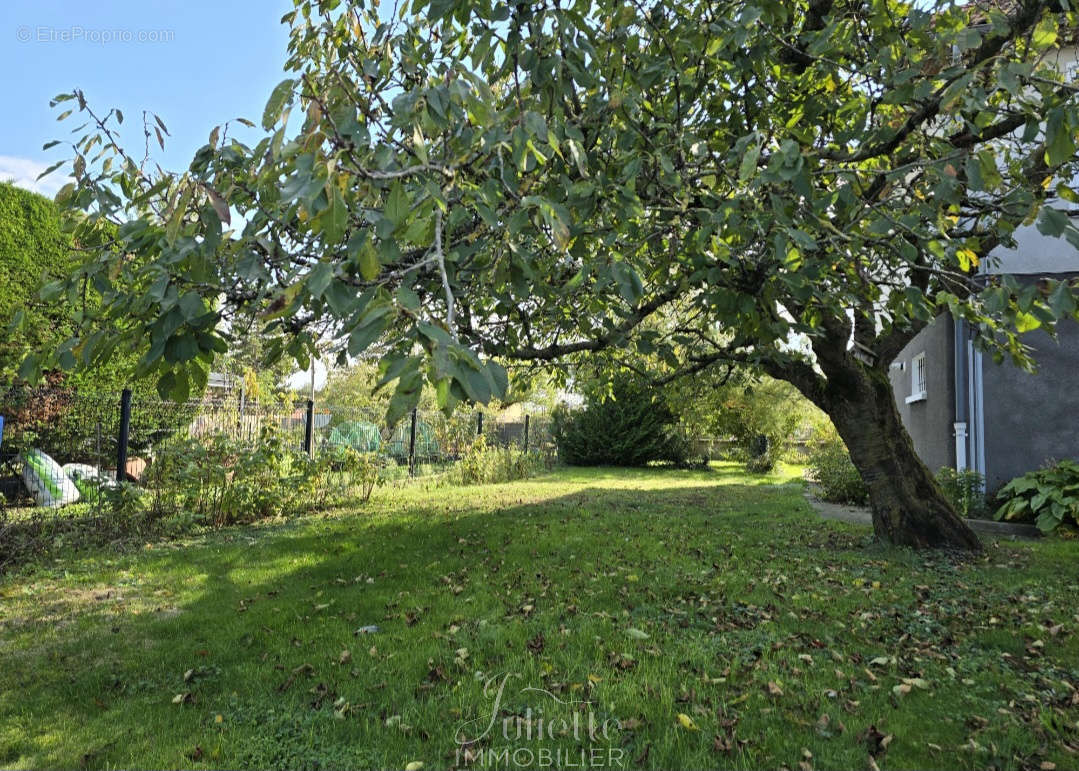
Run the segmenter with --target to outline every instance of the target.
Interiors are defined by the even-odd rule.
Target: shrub
[[[361,452],[350,446],[338,446],[331,451],[330,462],[332,470],[338,472],[346,489],[358,488],[360,502],[366,503],[370,498],[375,487],[385,483],[387,463],[385,457],[373,452]]]
[[[972,518],[984,518],[989,511],[985,493],[985,480],[983,475],[975,471],[970,470],[959,472],[949,467],[942,467],[937,473],[936,478],[941,490],[960,516]]]
[[[537,452],[525,452],[515,446],[501,447],[491,447],[487,445],[485,437],[481,436],[476,437],[468,451],[461,459],[453,473],[453,481],[462,484],[500,483],[530,477],[544,469],[545,463],[543,456]]]
[[[765,434],[760,434],[751,437],[735,438],[741,443],[736,445],[733,454],[736,459],[744,463],[747,472],[757,474],[766,473],[773,470],[788,440],[784,438],[777,441]]]
[[[200,438],[183,438],[166,447],[151,466],[145,482],[154,491],[154,508],[165,511],[179,510],[192,514],[196,522],[217,526],[254,521],[261,518],[295,513],[313,500],[318,487],[330,465],[329,455],[324,462],[314,461],[304,453],[288,448],[277,432],[264,428],[256,447],[252,449],[239,444],[221,434]]]
[[[595,465],[642,466],[654,461],[684,464],[689,451],[688,442],[676,432],[677,417],[660,394],[644,385],[633,381],[628,375],[620,374],[611,382],[611,394],[589,394],[583,409],[570,412],[563,408],[557,409],[552,416],[552,432],[561,460],[570,465],[591,466]]]
[[[849,454],[843,442],[833,429],[825,432],[809,444],[807,463],[810,479],[820,485],[822,498],[828,501],[861,505],[868,501],[868,489],[850,458]]]
[[[998,492],[997,497],[1005,502],[997,510],[995,516],[996,520],[1032,520],[1042,532],[1049,533],[1064,523],[1079,524],[1079,464],[1071,460],[1064,460],[1013,479]]]
[[[816,425],[828,419],[789,383],[739,370],[725,373],[719,372],[679,380],[666,387],[667,399],[682,421],[694,434],[732,440],[728,458],[745,464],[748,472],[755,473],[769,472],[779,461],[790,457],[796,440],[805,439]]]

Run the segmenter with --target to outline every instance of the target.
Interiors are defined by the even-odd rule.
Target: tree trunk
[[[842,347],[835,346],[835,340],[823,345],[814,345],[819,366],[827,379],[823,382],[817,377],[807,378],[804,373],[786,372],[790,381],[827,413],[848,449],[852,460],[869,490],[874,529],[877,537],[894,544],[918,548],[946,548],[976,550],[981,548],[978,537],[957,514],[918,455],[898,413],[892,388],[885,369],[887,362],[876,367],[864,366]]]

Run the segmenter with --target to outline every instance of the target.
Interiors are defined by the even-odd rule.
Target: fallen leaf
[[[780,697],[784,695],[784,693],[781,687],[777,682],[773,681],[769,681],[767,684],[766,689],[769,695],[777,697]]]
[[[877,757],[884,753],[892,740],[892,736],[883,734],[877,729],[875,725],[870,725],[859,737],[863,742],[871,758]]]
[[[645,632],[639,629],[635,628],[629,628],[626,632],[627,635],[635,639],[641,640],[648,639],[649,635]]]
[[[699,730],[694,721],[689,716],[684,713],[678,713],[677,718],[680,725],[685,729],[694,731]]]

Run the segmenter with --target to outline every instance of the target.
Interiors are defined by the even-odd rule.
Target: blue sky
[[[0,81],[3,87],[4,116],[0,123],[0,177],[50,195],[65,181],[59,170],[35,185],[33,179],[47,166],[71,154],[62,144],[43,152],[42,145],[52,139],[68,139],[75,115],[58,124],[48,102],[55,94],[81,88],[96,111],[118,106],[125,115],[123,141],[141,157],[143,144],[141,118],[143,109],[159,114],[172,134],[163,153],[154,143],[154,158],[170,169],[185,169],[195,150],[205,143],[212,126],[241,115],[258,123],[266,100],[283,73],[288,35],[279,18],[293,6],[288,0],[1,0],[0,13]]]

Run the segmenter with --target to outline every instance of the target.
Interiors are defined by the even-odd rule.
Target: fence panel
[[[468,453],[480,434],[487,446],[514,446],[553,456],[549,416],[516,408],[500,412],[486,408],[459,409],[448,417],[440,411],[419,410],[389,427],[382,413],[370,409],[315,403],[309,414],[307,401],[259,403],[232,396],[181,403],[135,394],[131,399],[125,446],[121,446],[121,392],[77,393],[69,388],[47,388],[0,391],[0,412],[6,423],[0,442],[0,514],[61,502],[66,505],[77,498],[84,509],[99,509],[102,495],[86,492],[92,487],[87,480],[120,480],[141,484],[155,460],[192,442],[208,446],[210,442],[228,440],[230,446],[255,449],[272,433],[286,449],[303,452],[309,433],[311,455],[316,458],[348,448],[360,453],[377,453],[389,480],[445,474]]]

